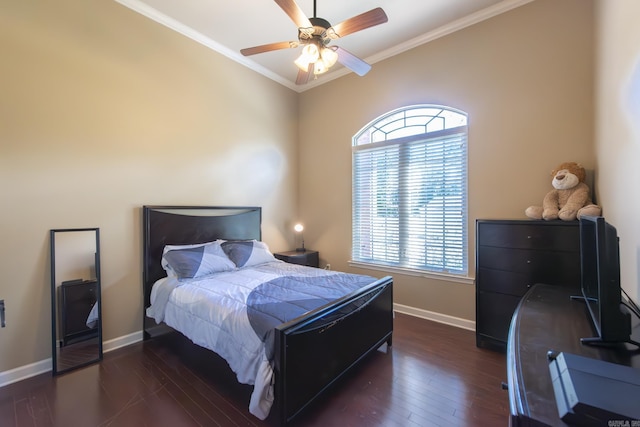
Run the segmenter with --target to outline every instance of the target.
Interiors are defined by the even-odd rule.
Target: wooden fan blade
[[[313,64],[309,64],[306,72],[300,69],[299,69],[296,80],[296,85],[303,85],[308,83],[313,73],[311,71]]]
[[[334,47],[335,52],[337,53],[338,57],[337,61],[354,72],[360,76],[363,76],[370,71],[371,65],[342,48],[338,47]]]
[[[388,18],[383,9],[379,7],[348,19],[332,27],[332,31],[328,31],[330,38],[340,38],[358,31],[387,22]]]
[[[294,0],[274,0],[292,20],[296,25],[298,27],[306,28],[313,26],[308,18],[300,8]]]
[[[247,48],[241,49],[240,51],[242,55],[247,56],[271,51],[291,48],[295,48],[299,46],[299,42],[278,42]]]

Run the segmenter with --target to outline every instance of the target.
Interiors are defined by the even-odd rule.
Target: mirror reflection
[[[50,229],[51,257],[52,336],[52,371],[54,375],[96,362],[102,359],[102,340],[101,325],[99,228],[80,228],[78,229]]]

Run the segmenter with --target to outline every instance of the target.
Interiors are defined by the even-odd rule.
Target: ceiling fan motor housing
[[[309,19],[309,20],[315,28],[316,27],[320,27],[324,29],[325,30],[331,27],[331,24],[326,20],[322,18],[314,17],[310,18]]]
[[[325,19],[316,17],[309,18],[309,20],[313,26],[312,28],[298,28],[298,38],[301,43],[307,43],[314,38],[320,41],[322,45],[326,45],[330,40],[329,38],[325,37],[327,29],[331,28],[331,24]]]

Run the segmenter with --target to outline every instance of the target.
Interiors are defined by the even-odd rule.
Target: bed
[[[250,247],[250,257],[259,257],[263,248],[268,254],[268,249],[261,241],[261,207],[157,206],[143,206],[143,287],[145,307],[144,323],[144,339],[152,339],[177,330],[198,345],[222,354],[240,382],[254,386],[249,407],[251,413],[262,419],[268,417],[285,426],[339,378],[368,354],[382,346],[392,344],[393,320],[393,283],[391,277],[376,279],[284,263],[278,260],[243,264],[234,249]],[[292,293],[294,302],[292,311],[281,309],[281,304],[260,303],[259,307],[274,306],[268,320],[272,323],[263,331],[260,351],[254,342],[256,334],[246,331],[250,327],[234,323],[221,340],[216,325],[212,328],[205,322],[201,324],[197,322],[205,316],[227,318],[226,306],[206,307],[203,314],[195,313],[186,322],[173,314],[200,305],[199,294],[220,294],[228,300],[236,302],[236,283],[243,298],[252,301],[274,283]],[[235,263],[234,267],[199,277],[197,272],[183,280],[167,265],[171,248],[193,248],[201,252],[203,247],[215,259],[222,247]],[[247,343],[238,344],[245,348],[254,349],[263,356],[254,363],[250,357],[240,355],[238,363],[228,358],[233,349],[210,346],[201,335],[217,336],[217,342],[230,342],[236,337],[252,336]],[[318,282],[329,283],[341,290],[318,297],[314,306],[307,307],[300,303],[300,286],[320,287],[314,285]],[[255,311],[246,301],[245,318]],[[192,330],[182,325],[196,325]]]

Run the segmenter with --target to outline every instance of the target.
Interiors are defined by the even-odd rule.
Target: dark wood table
[[[514,314],[509,332],[507,352],[507,369],[510,409],[510,426],[566,426],[559,416],[556,404],[548,364],[547,352],[551,350],[565,352],[633,367],[640,368],[640,352],[635,346],[628,344],[619,344],[613,347],[602,347],[583,345],[579,338],[594,336],[586,305],[582,301],[570,299],[572,295],[577,295],[580,290],[540,284],[536,284],[523,298]],[[640,326],[634,317],[633,338],[638,342],[640,335]]]

